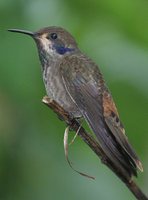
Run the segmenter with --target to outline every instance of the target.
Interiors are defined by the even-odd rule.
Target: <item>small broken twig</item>
[[[103,164],[104,164],[108,167],[125,183],[128,188],[134,195],[137,199],[138,200],[148,200],[148,199],[135,182],[131,179],[129,179],[123,175],[123,174],[109,159],[104,153],[99,144],[91,135],[87,133],[77,120],[73,118],[58,104],[53,100],[46,96],[42,100],[45,105],[46,105],[50,108],[57,114],[59,118],[66,122],[70,128],[72,130],[76,132],[77,132],[78,128],[79,130],[78,134],[81,138],[96,154],[101,160]],[[79,127],[81,126],[81,128]]]
[[[95,178],[91,176],[81,172],[75,169],[69,159],[68,154],[68,138],[69,130],[69,126],[65,129],[64,138],[64,150],[66,159],[69,165],[74,171],[83,176],[88,178],[95,179]]]

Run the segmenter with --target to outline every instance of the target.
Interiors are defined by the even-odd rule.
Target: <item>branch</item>
[[[109,160],[102,150],[98,143],[91,135],[87,133],[83,127],[81,127],[78,134],[81,138],[96,154],[101,160],[103,164],[104,164],[109,168],[125,183],[128,188],[134,195],[137,199],[138,200],[148,200],[148,199],[146,196],[136,184],[133,180],[129,179],[123,175],[123,173],[119,171],[115,165]],[[58,104],[53,100],[46,96],[45,96],[42,101],[42,102],[50,108],[57,114],[60,119],[66,122],[66,124],[68,124],[73,131],[77,132],[77,131],[80,126],[79,122],[71,116]]]

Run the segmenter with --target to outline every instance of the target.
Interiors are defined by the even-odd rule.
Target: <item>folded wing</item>
[[[73,101],[77,106],[86,120],[92,130],[96,136],[100,145],[102,149],[106,155],[111,161],[126,177],[130,177],[133,175],[137,176],[137,167],[141,169],[143,168],[138,158],[132,148],[128,142],[127,138],[124,133],[124,129],[119,121],[118,115],[114,103],[106,96],[109,95],[103,80],[102,76],[97,67],[93,62],[85,57],[78,57],[74,56],[66,59],[66,62],[61,63],[61,73],[65,87],[69,95]]]

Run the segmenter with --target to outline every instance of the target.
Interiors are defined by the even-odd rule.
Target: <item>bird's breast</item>
[[[75,116],[76,117],[80,117],[81,115],[80,111],[79,110],[76,105],[71,98],[68,93],[63,82],[62,75],[61,77],[59,66],[60,68],[60,64],[53,62],[54,63],[50,63],[50,65],[46,63],[44,63],[43,72],[43,80],[45,85],[46,91],[48,96],[54,100],[68,112]]]

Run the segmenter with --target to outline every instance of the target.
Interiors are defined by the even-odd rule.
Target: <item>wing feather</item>
[[[135,164],[142,172],[143,170],[142,165],[134,150],[128,141],[128,139],[126,135],[125,134],[125,130],[119,118],[119,115],[117,111],[116,107],[112,98],[109,92],[108,91],[104,91],[103,94],[103,103],[104,115],[105,121],[112,133],[115,137],[117,141],[131,158],[133,164]]]
[[[61,73],[65,87],[68,93],[74,102],[77,106],[90,127],[95,134],[102,149],[107,156],[118,168],[126,177],[130,177],[133,175],[137,175],[137,171],[135,161],[132,154],[134,154],[129,145],[127,145],[127,140],[122,138],[126,136],[122,133],[122,137],[120,137],[120,133],[121,134],[117,128],[113,129],[114,126],[112,120],[110,120],[109,115],[104,117],[103,97],[103,93],[105,86],[101,74],[98,69],[96,65],[90,60],[85,57],[74,57],[67,59],[61,65]]]

